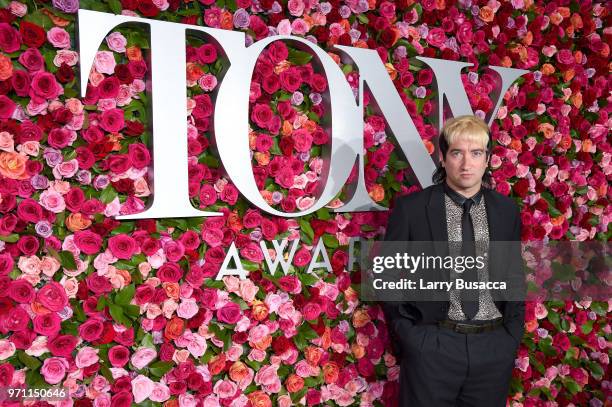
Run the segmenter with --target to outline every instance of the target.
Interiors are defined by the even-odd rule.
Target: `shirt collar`
[[[443,184],[444,188],[444,192],[459,206],[463,206],[463,204],[467,199],[471,199],[477,204],[479,204],[483,195],[483,191],[482,186],[478,192],[471,197],[466,197],[459,193],[453,189],[445,182]]]

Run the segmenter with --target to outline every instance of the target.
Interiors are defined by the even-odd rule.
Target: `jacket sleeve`
[[[408,222],[408,217],[405,208],[405,201],[401,198],[397,198],[396,204],[389,217],[385,235],[384,241],[410,241],[410,234]],[[397,301],[391,301],[387,302],[381,301],[381,305],[385,314],[388,325],[393,328],[396,321],[405,317],[399,313],[399,308],[402,303]]]
[[[519,345],[522,341],[525,329],[525,301],[526,293],[525,270],[522,257],[521,242],[521,223],[520,210],[517,205],[515,208],[514,224],[512,234],[512,240],[513,242],[510,255],[509,277],[511,280],[511,289],[517,291],[512,294],[516,301],[509,301],[506,305],[507,309],[505,321],[505,325],[510,333],[516,340]]]

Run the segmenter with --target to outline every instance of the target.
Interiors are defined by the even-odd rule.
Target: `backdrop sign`
[[[81,89],[84,97],[89,75],[98,48],[108,33],[121,24],[147,24],[150,32],[151,48],[151,95],[152,111],[154,200],[144,212],[115,217],[119,219],[172,218],[218,216],[222,213],[201,211],[190,204],[188,195],[187,124],[185,119],[187,102],[186,84],[186,34],[199,36],[218,45],[230,64],[218,89],[214,113],[214,132],[216,145],[224,168],[232,182],[253,205],[270,214],[285,217],[299,217],[315,212],[330,202],[345,184],[355,163],[359,164],[359,177],[350,197],[336,212],[387,210],[371,199],[366,190],[364,176],[363,119],[364,115],[363,92],[366,83],[422,187],[428,186],[435,166],[421,139],[414,122],[406,110],[376,50],[344,46],[335,46],[358,67],[360,76],[360,90],[357,101],[339,66],[325,51],[304,38],[282,35],[269,37],[245,47],[245,33],[85,10],[79,10],[79,42],[81,62]],[[306,210],[290,213],[277,210],[268,204],[260,194],[250,167],[248,137],[249,90],[255,62],[265,47],[278,40],[296,41],[302,49],[309,50],[316,55],[329,83],[332,143],[325,157],[324,182],[316,202]],[[461,70],[473,64],[422,57],[416,58],[434,71],[438,91],[438,119],[443,117],[444,100],[448,103],[452,116],[474,114],[460,78]],[[499,76],[495,106],[488,119],[489,123],[495,118],[504,93],[527,70],[490,66]]]

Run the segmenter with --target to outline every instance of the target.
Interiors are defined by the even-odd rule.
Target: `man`
[[[476,290],[478,301],[467,301],[463,294],[454,290],[449,293],[447,301],[425,301],[385,302],[383,306],[391,332],[400,349],[400,407],[429,407],[462,406],[487,407],[505,406],[516,353],[524,332],[524,301],[494,301],[488,290]],[[440,165],[433,177],[434,185],[423,190],[397,199],[389,220],[385,240],[389,241],[450,242],[475,242],[471,244],[456,243],[467,249],[461,253],[473,253],[475,243],[494,241],[520,241],[520,210],[513,200],[489,188],[490,175],[487,171],[490,154],[490,138],[488,126],[476,116],[462,116],[447,121],[439,138]],[[503,262],[524,281],[519,244],[514,249],[505,251]],[[487,268],[477,271],[477,281],[488,280]]]

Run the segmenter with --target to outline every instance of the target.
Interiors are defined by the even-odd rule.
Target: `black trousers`
[[[401,344],[399,407],[505,407],[518,344],[502,325],[495,330],[474,334],[458,333],[450,329],[433,325],[413,325],[411,321],[406,319],[398,319],[393,322],[393,328]]]

